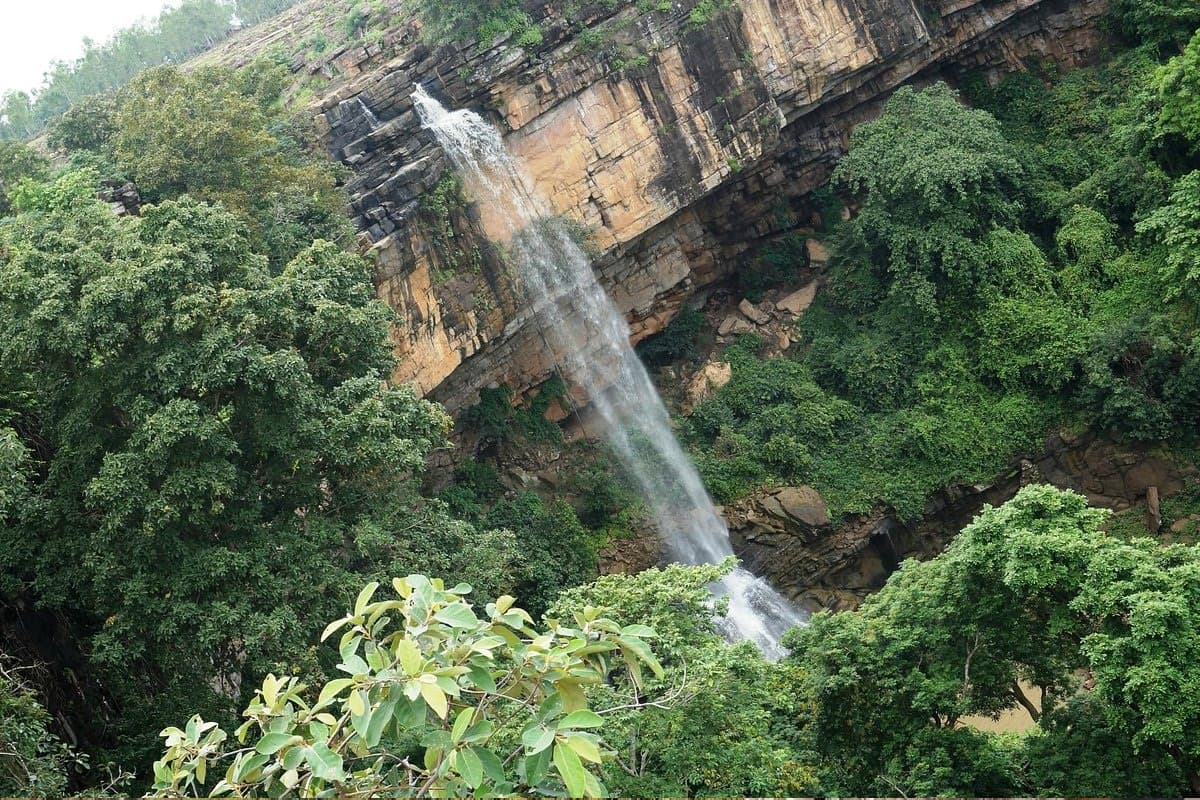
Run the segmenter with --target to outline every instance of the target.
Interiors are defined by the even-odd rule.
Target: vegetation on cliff
[[[724,354],[733,366],[733,380],[693,412],[686,425],[708,484],[717,497],[729,501],[766,482],[807,482],[825,494],[835,514],[864,513],[883,501],[907,518],[921,514],[930,495],[947,484],[988,482],[1017,454],[1032,455],[1051,424],[1095,427],[1135,441],[1191,444],[1200,418],[1200,341],[1196,336],[1197,129],[1190,72],[1200,40],[1194,37],[1183,52],[1160,64],[1154,48],[1128,51],[1108,64],[1059,76],[1019,73],[996,86],[970,85],[968,107],[945,85],[896,92],[878,121],[860,126],[835,174],[835,185],[857,211],[849,221],[833,226],[826,286],[799,325],[803,344],[785,359],[761,359],[751,338]]]
[[[571,402],[553,382],[524,404],[496,388],[463,418],[481,453],[551,444],[564,452],[556,485],[574,504],[532,492],[482,459],[462,464],[435,497],[422,484],[429,456],[445,446],[451,422],[440,408],[389,382],[393,312],[376,297],[369,259],[355,253],[336,174],[283,103],[288,67],[268,58],[239,71],[164,66],[103,80],[126,89],[76,102],[51,128],[54,160],[19,142],[0,143],[0,765],[0,795],[57,795],[74,788],[105,789],[129,769],[121,790],[170,794],[612,794],[642,796],[874,794],[1171,795],[1200,789],[1200,546],[1159,542],[1127,519],[1114,523],[1077,495],[1037,485],[982,513],[939,558],[906,564],[857,611],[818,615],[787,638],[790,656],[770,664],[750,644],[726,644],[708,587],[732,565],[656,569],[596,579],[599,546],[637,526],[638,501],[589,445],[566,445],[546,414]],[[1200,413],[1200,122],[1194,4],[1116,2],[1114,26],[1136,44],[1101,66],[1060,75],[1037,67],[994,86],[904,88],[854,137],[833,186],[855,213],[831,229],[827,288],[802,320],[803,346],[771,359],[751,336],[727,349],[733,380],[691,413],[684,430],[715,496],[731,500],[765,483],[810,482],[843,514],[887,505],[915,517],[931,492],[952,482],[986,480],[1056,423],[1107,429],[1133,440],[1191,446]],[[702,314],[690,314],[641,352],[656,364],[698,359],[707,344]],[[427,4],[459,38],[486,35],[491,14],[528,14],[524,5],[499,3]],[[744,281],[751,292],[782,276],[802,249],[794,238],[761,260],[770,272]],[[1014,711],[1029,716],[1024,733],[987,733],[979,720]],[[452,193],[448,185],[422,209],[435,217]],[[694,25],[722,8],[697,3]],[[269,0],[237,12],[270,13]]]

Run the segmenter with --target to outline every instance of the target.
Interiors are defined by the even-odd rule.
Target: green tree
[[[128,88],[116,119],[117,135],[114,144],[116,158],[149,198],[176,197],[186,193],[205,200],[223,199],[231,208],[248,209],[254,196],[267,193],[280,185],[281,160],[278,145],[267,131],[266,114],[256,101],[231,87],[229,71],[213,68],[186,73],[176,67],[164,66],[145,71]]]
[[[159,67],[145,71],[124,91],[115,120],[117,132],[112,144],[116,160],[123,173],[133,179],[147,200],[176,198],[185,194],[211,202],[221,202],[249,223],[254,243],[267,250],[273,269],[280,269],[315,237],[345,242],[351,238],[343,210],[345,201],[327,164],[305,152],[304,145],[288,132],[276,104],[286,69],[272,62],[256,62],[237,73],[213,67],[186,72],[174,67]]]
[[[995,119],[988,113],[965,108],[951,89],[941,83],[920,92],[904,86],[890,98],[880,118],[855,129],[848,154],[839,162],[834,178],[864,201],[859,214],[839,231],[838,260],[845,264],[833,287],[839,300],[855,311],[884,303],[894,306],[907,325],[937,318],[944,302],[973,296],[976,288],[988,284],[987,262],[976,242],[994,227],[1011,225],[1017,218],[1023,170]]]
[[[1138,225],[1138,232],[1148,237],[1162,248],[1163,273],[1164,295],[1169,299],[1183,298],[1193,305],[1200,302],[1200,169],[1187,174],[1176,183],[1167,205],[1157,210]]]
[[[12,664],[4,659],[0,661],[0,793],[13,797],[53,797],[67,794],[69,768],[78,763],[78,756],[50,732],[50,716],[38,701],[34,694],[23,682]]]
[[[81,151],[100,153],[106,150],[116,133],[117,129],[115,117],[118,109],[117,98],[112,94],[103,94],[89,97],[79,101],[50,125],[47,142],[54,150],[64,153],[73,153]]]
[[[730,569],[729,563],[721,566],[688,567],[677,565],[630,575],[610,575],[563,593],[551,610],[551,616],[569,615],[594,606],[621,625],[646,625],[657,631],[656,652],[663,666],[662,676],[646,677],[644,690],[626,675],[617,674],[604,686],[590,690],[598,705],[631,707],[611,715],[607,728],[616,757],[603,768],[606,784],[620,796],[772,796],[810,794],[815,787],[815,772],[803,756],[793,750],[786,731],[806,713],[806,697],[791,691],[800,685],[789,665],[773,667],[750,642],[729,646],[718,633],[709,585]],[[643,695],[667,699],[643,708],[637,697]]]
[[[33,103],[33,99],[27,92],[19,91],[8,91],[4,95],[0,104],[0,139],[6,139],[10,140],[27,138],[35,132],[37,128]]]
[[[44,179],[49,173],[49,164],[46,158],[29,146],[18,142],[0,142],[0,218],[9,213],[11,209],[10,193],[22,179]]]
[[[1200,8],[1191,0],[1115,0],[1110,12],[1120,29],[1132,39],[1148,43],[1160,48],[1182,47],[1200,25]]]
[[[339,670],[349,675],[324,683],[315,699],[297,679],[267,676],[248,708],[237,738],[245,747],[225,753],[226,732],[196,715],[184,727],[163,730],[168,751],[155,765],[155,792],[204,796],[277,796],[281,793],[446,796],[541,794],[599,797],[606,789],[588,768],[611,758],[598,734],[606,719],[589,708],[585,687],[600,685],[619,665],[636,675],[644,664],[657,675],[662,671],[645,640],[656,634],[644,625],[620,626],[590,607],[567,619],[549,621],[547,631],[536,630],[531,616],[506,595],[487,605],[482,620],[463,598],[472,588],[463,584],[447,591],[441,581],[412,575],[392,582],[399,599],[372,601],[379,584],[368,584],[360,593],[350,614],[326,627],[323,639],[342,629]]]
[[[1155,81],[1161,103],[1157,124],[1160,133],[1179,136],[1189,144],[1194,153],[1200,146],[1200,31],[1196,32],[1182,54],[1173,58],[1158,70]],[[1200,14],[1196,23],[1200,26]]]
[[[1200,676],[1195,655],[1194,616],[1200,608],[1200,552],[1194,547],[1162,548],[1147,539],[1129,544],[1108,537],[1101,529],[1107,513],[1089,508],[1083,496],[1034,485],[1000,508],[988,508],[938,557],[926,563],[907,562],[882,591],[868,599],[857,613],[815,616],[810,627],[796,631],[788,642],[810,682],[817,706],[812,734],[814,745],[834,767],[829,778],[838,791],[854,793],[895,790],[926,793],[1005,794],[1022,791],[1019,772],[1004,742],[961,727],[962,718],[1024,706],[1058,744],[1082,746],[1090,739],[1074,739],[1062,723],[1067,713],[1098,735],[1132,743],[1131,747],[1106,746],[1106,753],[1132,759],[1125,769],[1107,773],[1113,782],[1098,788],[1101,794],[1125,795],[1146,784],[1140,762],[1171,758],[1194,789],[1196,743],[1200,720],[1189,689]],[[955,767],[934,783],[928,782],[930,757],[941,750]],[[1103,710],[1098,721],[1068,710],[1081,692]],[[1041,713],[1020,688],[1025,681],[1042,689]],[[1076,677],[1084,669],[1097,682],[1089,696]],[[1084,787],[1058,786],[1068,794],[1079,794]]]
[[[423,37],[437,45],[450,42],[475,41],[486,47],[499,35],[512,34],[517,46],[533,46],[542,42],[542,31],[517,0],[472,0],[451,4],[435,0],[417,0],[416,13],[422,24]]]
[[[536,494],[524,493],[515,498],[498,503],[484,518],[486,527],[520,532],[521,552],[516,591],[528,599],[527,603],[533,613],[539,614],[546,610],[562,591],[590,580],[596,576],[598,567],[595,545],[589,540],[589,535],[570,506],[561,501],[553,502],[548,508]]]
[[[344,603],[344,587],[373,574],[396,574],[435,559],[451,573],[484,576],[486,590],[500,592],[515,547],[510,535],[481,534],[420,499],[414,482],[430,449],[441,444],[450,422],[439,408],[383,381],[393,363],[387,340],[391,312],[375,298],[368,265],[326,242],[316,242],[275,275],[249,245],[244,227],[228,212],[187,199],[144,208],[141,218],[116,217],[97,199],[88,175],[69,172],[50,185],[30,185],[17,197],[22,213],[0,225],[3,415],[30,455],[25,497],[0,533],[1,592],[70,618],[87,634],[88,668],[101,678],[120,714],[107,728],[120,741],[121,763],[137,764],[151,743],[141,736],[185,708],[228,714],[240,700],[240,687],[272,669],[318,670],[302,643]]]

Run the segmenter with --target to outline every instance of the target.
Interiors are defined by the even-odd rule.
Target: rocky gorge
[[[379,45],[349,47],[330,57],[343,75],[319,101],[318,123],[332,155],[353,170],[348,183],[354,219],[378,256],[377,289],[405,321],[394,334],[401,365],[395,376],[456,411],[474,402],[480,388],[504,382],[520,394],[549,376],[553,360],[525,315],[501,259],[465,208],[448,208],[450,225],[428,213],[430,195],[447,176],[447,161],[415,119],[410,94],[418,82],[455,105],[480,109],[507,128],[506,142],[557,212],[576,223],[593,248],[601,281],[630,320],[635,341],[661,330],[687,301],[736,273],[746,255],[765,242],[809,224],[814,210],[806,195],[826,180],[854,125],[873,116],[890,91],[905,82],[926,81],[980,69],[1001,72],[1021,68],[1024,58],[1042,58],[1071,66],[1088,58],[1100,37],[1093,24],[1106,7],[1101,0],[1067,3],[1050,0],[756,0],[725,5],[699,25],[690,0],[664,13],[642,14],[622,4],[590,4],[567,20],[559,3],[536,3],[546,34],[542,44],[527,51],[502,41],[487,49],[444,47],[431,52],[413,26],[390,32]]]
[[[503,38],[488,47],[427,45],[416,22],[390,29],[378,43],[347,45],[323,57],[321,71],[337,76],[311,105],[329,154],[347,166],[352,215],[365,246],[375,255],[377,291],[400,315],[392,336],[399,365],[393,377],[458,413],[478,401],[480,389],[505,385],[518,396],[534,391],[555,369],[555,354],[527,311],[500,249],[487,238],[487,209],[471,208],[458,191],[446,156],[419,123],[411,98],[418,84],[457,107],[471,107],[498,124],[533,184],[589,245],[600,280],[629,321],[634,342],[661,331],[687,305],[700,308],[766,244],[819,228],[822,210],[810,194],[827,180],[855,125],[873,118],[892,91],[905,83],[955,82],[970,72],[994,79],[1037,60],[1068,67],[1089,61],[1104,39],[1096,24],[1107,7],[1103,0],[754,0],[721,4],[700,23],[695,0],[647,14],[628,4],[593,3],[577,8],[542,0],[527,5],[544,32],[542,43],[523,48]],[[1183,486],[1180,472],[1165,462],[1145,468],[1145,456],[1093,438],[1068,442],[1058,436],[1035,466],[1015,467],[988,486],[950,487],[932,500],[922,521],[901,521],[886,511],[832,525],[819,495],[808,487],[772,489],[725,509],[738,555],[809,609],[849,607],[882,583],[903,557],[934,555],[986,503],[1002,503],[1039,469],[1049,482],[1086,491],[1098,504],[1121,508],[1142,500],[1152,485],[1166,494]],[[789,322],[805,310],[819,289],[824,247],[807,240],[808,282],[760,306],[734,297],[715,330],[722,339],[746,332],[763,333],[779,353],[791,346]],[[657,547],[627,542],[607,554],[606,569],[622,571],[654,564]],[[683,412],[729,375],[712,362],[693,377]],[[234,42],[221,57],[242,62],[264,47],[262,42]],[[292,37],[303,36],[307,3],[291,10]],[[573,406],[584,407],[589,399],[573,389]]]

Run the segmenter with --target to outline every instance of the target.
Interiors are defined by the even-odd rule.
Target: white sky
[[[86,36],[98,42],[104,41],[117,30],[143,18],[155,17],[166,5],[175,5],[169,0],[0,0],[0,94],[11,89],[29,90],[41,85],[43,75],[51,62],[56,59],[71,60],[82,54],[82,39]]]

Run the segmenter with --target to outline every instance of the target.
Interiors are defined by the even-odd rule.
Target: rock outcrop
[[[479,109],[508,131],[506,141],[557,212],[577,222],[597,251],[596,266],[616,303],[628,314],[635,340],[660,330],[692,294],[735,273],[748,251],[795,228],[808,193],[824,181],[854,125],[874,115],[890,91],[905,82],[952,78],[969,68],[997,72],[1022,68],[1022,58],[1036,56],[1070,64],[1084,59],[1097,43],[1093,25],[1105,0],[737,0],[706,20],[692,13],[696,0],[681,0],[668,12],[639,15],[632,4],[593,3],[565,21],[557,2],[528,3],[546,30],[543,44],[527,52],[507,44],[431,51],[420,42],[415,25],[389,32],[382,43],[346,48],[334,60],[345,77],[321,100],[318,121],[332,154],[351,168],[352,214],[378,255],[378,290],[403,316],[394,341],[402,362],[395,377],[444,402],[452,412],[474,402],[480,388],[503,381],[521,392],[548,376],[553,364],[502,260],[464,209],[432,219],[423,199],[447,175],[447,160],[420,126],[410,102],[414,84],[421,83],[453,105]]]
[[[735,551],[751,571],[769,576],[775,586],[808,610],[851,608],[882,585],[902,561],[908,558],[929,558],[941,552],[952,538],[987,505],[1000,505],[1013,497],[1021,486],[1031,483],[1047,483],[1084,494],[1092,505],[1123,512],[1145,501],[1152,528],[1157,499],[1172,497],[1198,478],[1196,468],[1183,465],[1147,447],[1120,445],[1091,433],[1077,435],[1061,432],[1048,437],[1043,456],[1035,461],[1025,460],[986,486],[953,486],[933,496],[920,520],[905,522],[884,510],[837,525],[831,525],[819,494],[807,486],[767,490],[725,509]],[[1171,526],[1176,532],[1184,530],[1193,520],[1186,518]]]

